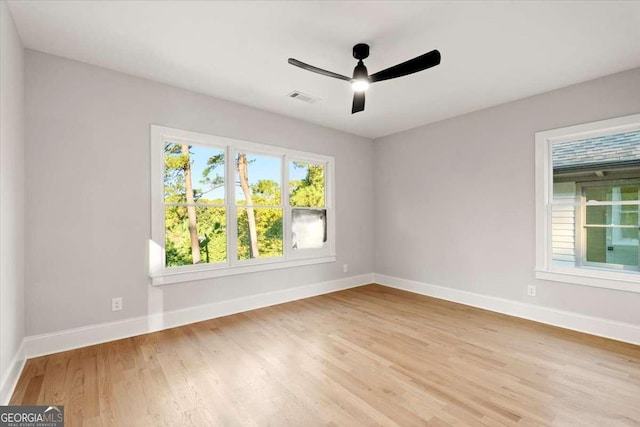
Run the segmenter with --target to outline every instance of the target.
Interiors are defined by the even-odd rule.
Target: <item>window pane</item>
[[[640,185],[638,184],[608,184],[603,186],[589,187],[585,188],[585,198],[587,202],[592,201],[612,202],[629,201],[639,201]]]
[[[640,131],[628,132],[553,144],[552,151],[553,169],[554,175],[575,175],[587,171],[605,171],[627,167],[640,158]]]
[[[241,205],[266,206],[281,206],[281,190],[282,162],[281,158],[255,155],[245,152],[236,154],[236,204]]]
[[[571,198],[570,184],[578,182],[610,181],[640,177],[640,131],[628,132],[553,144],[552,149],[552,162],[554,187],[553,201],[562,198]],[[591,187],[585,195],[587,200],[602,201],[615,201],[611,187]],[[627,195],[630,199],[623,196],[623,200],[638,200],[637,184],[627,188],[622,188],[622,193]]]
[[[553,203],[576,203],[578,200],[578,195],[576,192],[576,182],[554,182],[553,187]]]
[[[594,201],[612,201],[612,195],[611,186],[607,186],[605,187],[589,187],[585,189],[585,199],[587,202]]]
[[[166,267],[205,263],[213,263],[226,261],[226,208],[171,206],[167,206],[165,210],[166,260]],[[193,234],[190,225],[194,225]],[[194,253],[196,258],[194,263]]]
[[[289,178],[290,194],[289,198],[291,206],[302,207],[325,207],[325,164],[315,164],[299,162],[289,162]]]
[[[283,210],[279,208],[246,208],[242,207],[238,209],[238,259],[242,260],[254,258],[264,258],[279,257],[283,255],[283,228],[282,224],[283,214]]]
[[[553,206],[551,218],[552,228],[552,262],[554,266],[563,267],[574,267],[576,259],[576,238],[575,233],[576,207],[572,204],[557,204]]]
[[[224,149],[193,145],[166,143],[164,154],[165,171],[164,182],[164,200],[168,203],[203,203],[224,204],[225,195],[224,186]],[[187,195],[187,189],[191,190]]]
[[[586,228],[586,260],[590,262],[607,263],[607,232],[606,228]]]
[[[586,206],[586,225],[606,225],[629,226],[638,226],[638,205],[616,205],[612,206]]]
[[[586,224],[608,224],[610,217],[611,206],[588,206],[586,209]]]
[[[631,229],[624,229],[627,231],[625,240],[621,238],[620,234],[622,230],[609,227],[588,227],[586,230],[586,258],[587,262],[601,263],[631,267],[639,267],[639,232],[637,228]]]
[[[292,209],[292,248],[297,249],[311,249],[322,248],[327,239],[327,234],[326,209]]]

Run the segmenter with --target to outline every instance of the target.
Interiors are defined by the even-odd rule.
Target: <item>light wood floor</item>
[[[599,338],[374,285],[349,290],[118,341],[29,360],[12,399],[12,404],[64,404],[68,425],[137,426],[173,426],[244,425],[248,426],[467,425],[568,425],[585,426],[640,425],[640,347]]]

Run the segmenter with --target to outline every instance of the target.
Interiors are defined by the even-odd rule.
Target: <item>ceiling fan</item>
[[[352,78],[316,67],[302,62],[292,58],[287,59],[289,64],[320,74],[331,77],[350,82],[354,91],[354,95],[352,107],[352,114],[359,112],[364,110],[365,100],[365,92],[371,83],[397,78],[411,74],[430,68],[439,64],[441,59],[440,51],[434,50],[427,53],[373,74],[369,75],[366,67],[363,62],[369,55],[369,44],[360,43],[353,46],[353,57],[359,61],[354,70]]]

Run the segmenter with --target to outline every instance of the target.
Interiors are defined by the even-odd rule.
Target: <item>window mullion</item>
[[[584,227],[586,223],[586,199],[582,185],[577,186],[577,196],[579,199],[579,203],[575,209],[575,217],[574,221],[575,225],[575,238],[574,243],[575,247],[574,251],[575,257],[575,266],[579,268],[585,264],[586,260],[586,231]]]
[[[235,196],[235,153],[233,147],[227,145],[227,154],[225,186],[227,205],[227,260],[230,266],[237,264],[237,237],[238,233],[237,226],[237,210]]]
[[[284,155],[282,158],[282,193],[281,202],[283,206],[283,255],[285,259],[289,259],[291,254],[292,246],[292,234],[290,230],[291,210],[289,197],[290,193],[289,184],[289,173],[288,156]]]
[[[324,177],[325,187],[325,197],[324,204],[327,214],[328,227],[327,229],[329,244],[328,251],[333,254],[336,252],[336,243],[335,238],[336,230],[335,203],[335,164],[332,162],[325,162],[325,173]]]

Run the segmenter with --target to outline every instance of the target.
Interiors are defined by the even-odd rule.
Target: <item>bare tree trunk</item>
[[[258,258],[259,255],[256,226],[252,198],[251,190],[249,186],[248,173],[246,154],[244,153],[239,153],[238,158],[238,165],[237,163],[241,187],[245,196],[249,230],[250,242],[250,258]]]
[[[181,154],[187,158],[184,167],[185,190],[189,225],[191,245],[192,259],[193,265],[201,262],[199,240],[197,231],[196,214],[196,209],[194,205],[194,196],[191,172],[189,146],[183,144],[181,147]]]

